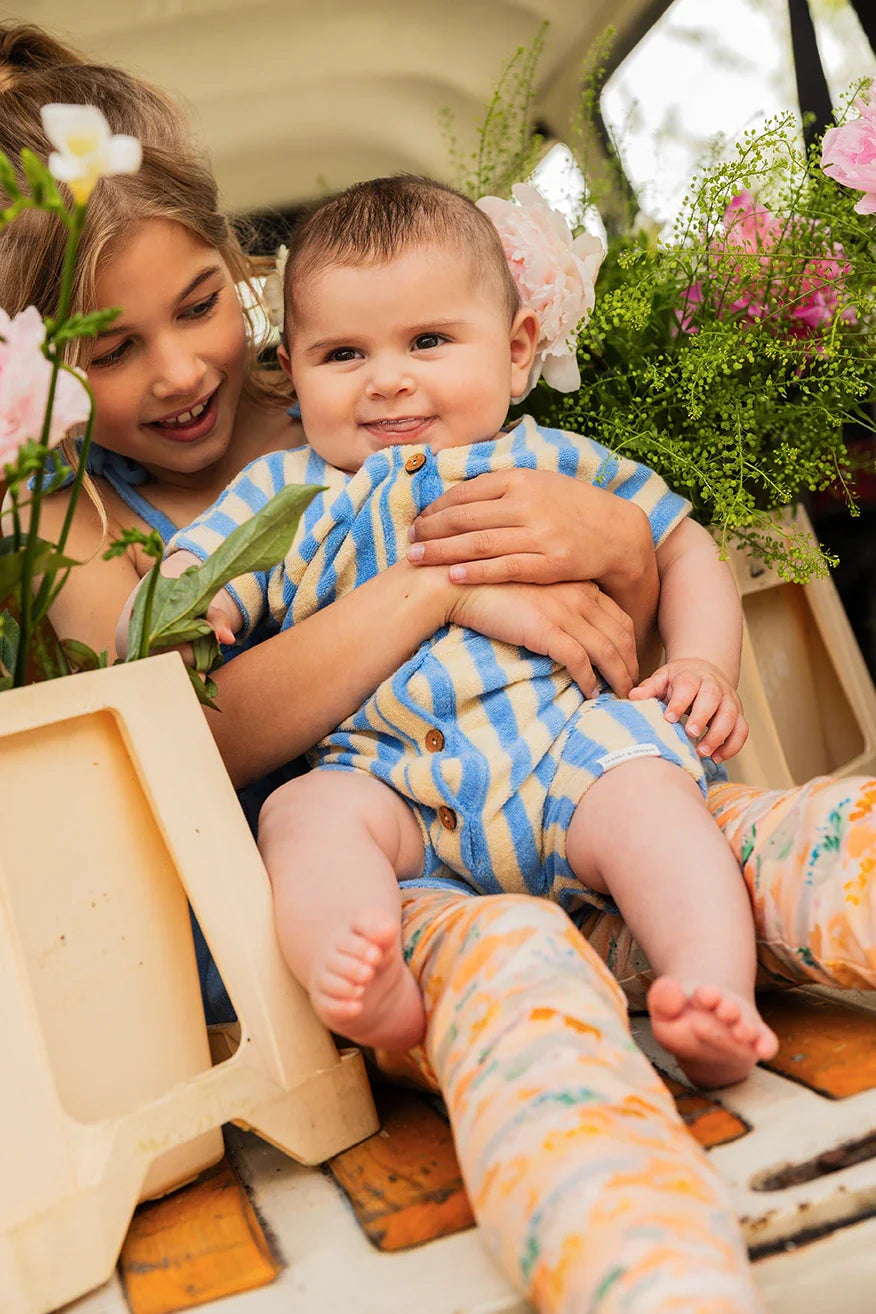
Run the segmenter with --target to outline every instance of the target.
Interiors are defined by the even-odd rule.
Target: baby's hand
[[[701,658],[676,658],[662,666],[632,690],[629,696],[631,700],[656,698],[666,703],[665,718],[675,723],[683,713],[689,712],[686,731],[691,738],[697,739],[703,735],[696,749],[701,756],[710,756],[718,764],[739,752],[748,737],[748,727],[737,691],[728,678],[713,664]]]

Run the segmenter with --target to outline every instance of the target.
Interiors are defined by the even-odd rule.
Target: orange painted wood
[[[156,1202],[143,1205],[135,1213],[120,1256],[119,1268],[131,1314],[167,1314],[258,1287],[273,1281],[282,1266],[273,1253],[243,1187],[226,1159],[192,1184]]]
[[[423,1097],[407,1090],[385,1086],[375,1088],[375,1098],[382,1131],[328,1161],[330,1170],[350,1201],[360,1223],[372,1243],[382,1251],[397,1251],[474,1226],[474,1220],[462,1181],[449,1125]]]
[[[691,1134],[706,1150],[738,1139],[750,1131],[750,1126],[741,1118],[728,1110],[717,1101],[700,1092],[692,1090],[660,1071],[660,1076],[673,1096],[678,1112]]]
[[[775,1058],[762,1065],[830,1098],[841,1099],[876,1087],[876,1014],[852,1006],[791,991],[766,996],[760,1001],[762,1015],[779,1037],[780,1047]]]

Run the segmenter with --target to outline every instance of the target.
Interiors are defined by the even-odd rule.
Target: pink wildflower
[[[724,214],[724,235],[709,242],[709,259],[712,293],[720,297],[719,314],[743,317],[752,323],[769,322],[775,328],[780,326],[791,338],[810,339],[835,319],[839,305],[839,292],[850,267],[840,244],[830,242],[824,230],[812,229],[812,243],[824,252],[791,264],[783,243],[793,234],[797,221],[776,216],[755,201],[747,190],[734,195]],[[679,327],[687,333],[697,332],[696,311],[704,298],[703,281],[696,281],[683,294],[684,304],[678,313]],[[855,322],[856,312],[849,306],[840,313],[844,322]]]
[[[0,467],[13,464],[21,447],[28,439],[40,440],[49,388],[51,365],[42,351],[45,334],[44,324],[36,308],[31,305],[12,319],[0,308]],[[62,370],[57,381],[49,439],[50,446],[56,445],[74,425],[85,423],[90,415],[90,398],[74,376]]]

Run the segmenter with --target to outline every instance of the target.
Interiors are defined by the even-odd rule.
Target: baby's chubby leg
[[[421,1039],[426,1021],[420,992],[401,955],[399,878],[420,873],[424,855],[421,834],[410,808],[393,790],[371,777],[354,773],[316,770],[283,786],[266,800],[259,818],[259,846],[272,882],[279,944],[288,966],[309,992],[316,1013],[326,1025],[359,1043],[390,1050],[409,1048]]]
[[[753,996],[756,965],[753,919],[746,889],[732,853],[709,815],[699,789],[687,772],[662,759],[644,758],[608,770],[588,790],[574,814],[567,836],[567,858],[577,878],[589,887],[612,896],[658,975],[647,997],[655,1036],[677,1059],[695,1085],[720,1086],[744,1078],[757,1060],[772,1057],[778,1041],[758,1014]]]

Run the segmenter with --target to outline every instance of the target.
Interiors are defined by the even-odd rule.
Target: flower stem
[[[44,480],[51,432],[51,422],[58,377],[61,366],[61,355],[54,343],[48,346],[52,368],[40,442],[42,461],[40,469],[36,475],[31,503],[29,528],[22,566],[20,586],[20,638],[12,684],[17,688],[25,683],[28,656],[34,633],[35,619],[33,591],[34,566],[39,540],[38,532]],[[61,288],[56,323],[56,332],[66,320],[71,300],[77,250],[86,212],[85,205],[76,205],[66,219],[68,227],[68,237],[61,282]]]
[[[146,587],[146,599],[144,605],[143,628],[138,651],[134,659],[139,660],[148,657],[150,632],[155,591],[157,586],[161,563],[159,558],[155,563],[150,572]],[[129,655],[129,660],[133,659]]]

